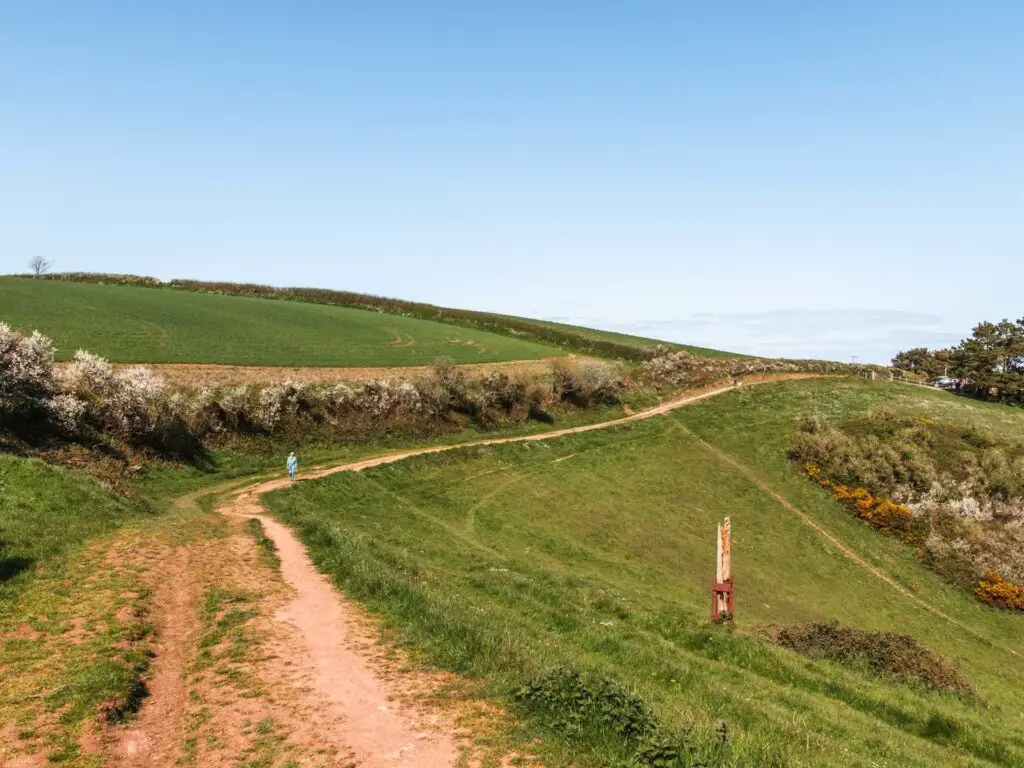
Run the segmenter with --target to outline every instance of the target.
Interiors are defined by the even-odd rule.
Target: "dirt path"
[[[160,607],[158,634],[160,641],[157,652],[160,659],[147,686],[150,704],[143,708],[138,719],[122,734],[114,750],[120,766],[156,766],[173,765],[179,754],[180,747],[176,725],[180,714],[186,707],[186,683],[183,673],[187,663],[186,652],[191,646],[196,628],[191,620],[194,603],[197,597],[195,580],[190,578],[189,549],[179,548],[160,566],[163,576],[154,593],[154,604]]]
[[[264,515],[257,495],[286,483],[278,481],[258,485],[239,494],[220,511],[233,516],[258,518],[277,549],[282,577],[293,593],[274,613],[273,621],[290,626],[297,642],[277,652],[278,657],[287,656],[290,676],[304,680],[308,686],[299,693],[307,699],[307,706],[326,718],[316,733],[317,743],[351,755],[349,763],[369,768],[454,766],[460,756],[459,746],[451,733],[432,728],[429,716],[396,702],[395,690],[382,677],[378,667],[369,657],[374,650],[361,641],[356,628],[360,611],[350,604],[312,564],[302,544],[285,526]]]
[[[397,687],[389,668],[378,659],[382,648],[366,633],[362,612],[344,597],[313,565],[302,544],[288,528],[265,514],[259,498],[262,494],[289,485],[287,478],[255,483],[235,492],[219,510],[232,518],[257,518],[276,547],[287,594],[273,604],[272,616],[267,616],[265,632],[271,637],[266,658],[252,667],[266,689],[278,692],[261,704],[250,702],[254,719],[272,710],[279,729],[304,738],[305,757],[294,764],[317,765],[314,747],[344,758],[333,764],[383,768],[390,766],[437,768],[457,765],[467,744],[455,736],[453,723],[418,706],[406,682]],[[184,692],[179,691],[189,636],[174,617],[189,613],[179,609],[195,598],[172,596],[163,603],[169,610],[149,700],[121,750],[124,765],[173,766],[172,750],[161,747],[175,731],[173,711]],[[304,480],[394,463],[407,458],[479,446],[548,440],[571,434],[611,428],[662,415],[676,409],[733,390],[731,386],[714,385],[647,410],[610,421],[532,435],[491,439],[396,452],[340,465],[319,467],[302,474]],[[779,496],[786,507],[800,515],[850,558],[918,602],[926,605],[836,540]],[[744,386],[773,381],[819,377],[809,373],[746,378]],[[239,699],[225,706],[214,717],[228,718],[230,708],[247,705]],[[726,455],[722,457],[746,475],[750,472]],[[281,699],[288,699],[288,712],[281,710]],[[174,570],[167,584],[175,584]],[[937,615],[950,618],[927,605]]]

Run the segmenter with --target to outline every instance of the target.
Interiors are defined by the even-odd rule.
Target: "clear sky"
[[[977,320],[1024,316],[1024,3],[1018,2],[571,2],[146,2],[31,2],[0,3],[0,272],[22,271],[33,254],[52,258],[56,268],[339,288],[575,322],[753,353],[882,361],[908,345],[955,343]]]

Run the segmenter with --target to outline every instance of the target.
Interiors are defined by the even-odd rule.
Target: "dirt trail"
[[[451,723],[433,721],[398,691],[372,655],[377,649],[357,631],[362,614],[313,565],[304,547],[288,528],[265,514],[259,496],[290,484],[286,478],[255,483],[235,492],[220,510],[231,517],[258,518],[277,548],[283,580],[293,590],[275,612],[277,659],[286,658],[292,679],[288,696],[301,699],[301,709],[318,714],[316,724],[310,723],[314,744],[327,745],[348,756],[349,764],[374,768],[405,766],[412,768],[442,768],[458,764],[465,745],[452,735]],[[733,390],[732,386],[717,384],[644,411],[610,421],[532,435],[478,440],[466,443],[402,451],[339,465],[318,467],[302,474],[302,480],[385,465],[412,457],[481,446],[548,440],[572,434],[611,428],[662,415],[673,410]],[[153,681],[153,699],[144,709],[136,729],[138,745],[158,742],[161,714],[174,707],[175,689],[167,680],[182,671],[172,647],[182,633],[168,620],[169,636],[163,639],[166,650]],[[918,604],[963,630],[964,626],[901,587],[880,570],[871,565],[769,487],[738,461],[710,445],[706,446],[831,542],[847,557]],[[821,378],[813,373],[746,378],[744,386],[788,379]],[[149,761],[125,765],[173,765],[173,761]]]
[[[283,579],[294,593],[275,613],[274,620],[288,626],[299,647],[284,648],[293,670],[307,682],[305,706],[325,716],[316,736],[319,742],[351,755],[355,764],[369,768],[392,766],[431,768],[456,765],[460,758],[460,744],[450,733],[431,726],[422,714],[393,697],[394,693],[351,630],[360,612],[317,571],[301,543],[287,527],[266,515],[258,497],[264,493],[290,485],[286,478],[256,483],[237,491],[220,511],[234,517],[258,518],[277,548]],[[661,415],[683,406],[730,391],[732,386],[714,386],[616,420],[533,435],[490,439],[397,452],[345,464],[317,468],[304,474],[303,479],[314,479],[341,472],[362,470],[418,456],[478,446],[537,441],[612,427]],[[750,384],[785,378],[806,378],[798,374],[747,380]]]
[[[186,705],[186,682],[182,673],[187,663],[186,654],[196,630],[192,621],[194,600],[198,599],[196,585],[189,577],[189,549],[181,548],[171,554],[168,562],[162,565],[163,576],[154,593],[154,604],[160,607],[158,652],[160,660],[147,686],[151,704],[142,709],[137,720],[121,734],[114,751],[121,766],[162,766],[174,764],[180,752],[177,722]]]
[[[313,565],[300,541],[283,525],[264,515],[257,494],[285,485],[287,480],[260,484],[238,495],[229,505],[220,509],[228,515],[260,518],[267,536],[275,542],[283,577],[294,593],[274,614],[274,620],[296,629],[300,647],[288,649],[293,673],[306,678],[312,690],[303,692],[320,714],[328,716],[316,736],[318,742],[352,754],[352,764],[372,768],[391,766],[426,767],[455,765],[461,753],[452,735],[428,727],[432,724],[421,713],[404,708],[394,700],[394,687],[386,684],[353,630],[358,612]]]

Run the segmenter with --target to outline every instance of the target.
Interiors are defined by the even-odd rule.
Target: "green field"
[[[635,347],[640,349],[649,350],[659,346],[664,346],[676,350],[682,350],[699,357],[716,358],[724,358],[747,357],[739,354],[715,349],[654,339],[616,332],[571,325],[554,321],[540,320],[534,320],[538,325],[574,333],[595,341],[603,341]]]
[[[810,380],[763,386],[722,396],[651,421],[539,443],[469,449],[315,481],[266,497],[273,511],[299,533],[319,567],[346,593],[380,616],[394,640],[416,649],[421,658],[474,680],[478,694],[515,708],[513,693],[525,680],[566,663],[615,680],[640,694],[669,730],[690,729],[688,739],[715,766],[1024,766],[1024,665],[1024,617],[987,608],[920,567],[910,549],[855,522],[829,495],[797,473],[786,456],[800,414],[812,411],[840,420],[881,407],[977,425],[1018,437],[1024,432],[1024,413],[909,386]],[[903,632],[954,661],[979,691],[976,701],[874,677],[868,671],[810,659],[770,645],[761,634],[766,628],[830,618],[852,627]],[[624,758],[622,743],[585,730],[574,736],[551,738],[543,720],[529,720],[530,750],[539,751],[546,765],[608,765]],[[732,516],[738,605],[735,629],[715,629],[707,621],[715,523]],[[950,619],[939,616],[850,560],[765,489],[780,494],[873,566]]]
[[[554,347],[482,331],[391,314],[342,307],[162,289],[11,278],[0,278],[0,320],[20,330],[38,330],[54,339],[58,348],[57,359],[70,359],[79,347],[119,362],[164,363],[214,363],[238,365],[371,367],[432,364],[441,355],[461,363],[483,363],[544,358],[561,353]]]

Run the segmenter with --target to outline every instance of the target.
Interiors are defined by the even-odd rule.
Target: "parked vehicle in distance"
[[[955,389],[957,385],[957,381],[958,380],[943,376],[934,380],[933,385],[938,388],[949,390]]]

